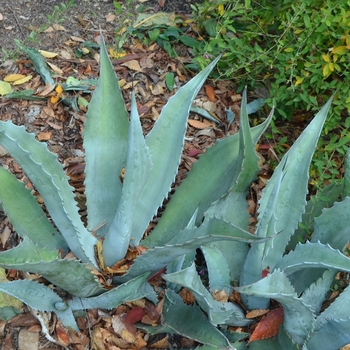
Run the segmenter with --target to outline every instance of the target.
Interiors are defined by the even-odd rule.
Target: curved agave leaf
[[[134,238],[132,245],[138,245],[149,223],[166,197],[171,189],[171,183],[174,181],[180,161],[182,152],[187,124],[187,120],[192,102],[208,76],[220,58],[219,56],[189,82],[178,90],[175,95],[171,97],[163,108],[160,115],[151,131],[146,137],[145,141],[150,153],[153,165],[149,179],[140,194],[138,204],[134,209],[138,214],[138,220],[134,220],[132,232]]]
[[[250,350],[282,350],[280,349],[287,350],[300,350],[300,347],[295,344],[285,330],[283,326],[281,326],[278,333],[276,337],[269,339],[262,340],[249,343],[248,348]],[[306,349],[302,348],[305,350],[308,350]]]
[[[20,300],[32,308],[40,311],[55,312],[65,326],[69,327],[77,331],[79,331],[73,315],[72,311],[64,301],[64,300],[49,288],[33,281],[22,280],[12,281],[13,282],[0,283],[0,290]]]
[[[137,257],[127,273],[122,277],[114,278],[117,283],[126,281],[147,271],[156,272],[165,267],[171,262],[180,256],[191,253],[200,246],[215,241],[223,240],[230,241],[240,241],[252,243],[259,243],[261,239],[231,224],[217,218],[213,218],[197,228],[186,229],[178,233],[169,244],[151,249],[145,252],[140,256]]]
[[[326,295],[330,292],[330,288],[335,278],[337,271],[331,270],[326,270],[323,274],[321,278],[320,278],[307,289],[305,291],[302,296],[302,298],[305,304],[310,306],[311,309],[317,314],[320,312],[322,305],[326,298]]]
[[[57,227],[65,239],[72,252],[82,261],[97,266],[94,253],[94,245],[97,241],[86,229],[83,225],[79,215],[72,188],[68,183],[68,179],[63,170],[62,166],[57,160],[57,156],[47,150],[46,145],[41,143],[36,140],[34,135],[26,132],[23,126],[19,127],[10,122],[4,122],[0,121],[0,142],[9,152],[14,159],[18,162],[41,195],[50,214]]]
[[[140,195],[145,187],[151,175],[152,164],[148,148],[146,145],[139,117],[134,93],[132,93],[131,115],[130,120],[128,143],[128,149],[126,169],[121,196],[116,215],[109,230],[106,235],[103,244],[103,254],[106,266],[111,266],[125,257],[130,241],[130,240],[138,242],[140,240],[132,230],[133,223],[139,220],[142,214],[136,209],[140,200]]]
[[[111,309],[115,308],[121,304],[124,303],[140,299],[144,297],[149,297],[153,299],[155,293],[152,288],[145,287],[145,283],[148,287],[149,285],[145,282],[150,273],[145,273],[111,290],[100,295],[95,297],[83,298],[78,298],[76,297],[68,301],[69,306],[74,310],[79,310],[96,308]]]
[[[285,255],[276,265],[276,269],[281,269],[288,275],[298,271],[304,268],[318,268],[333,269],[343,271],[350,272],[350,259],[344,255],[338,250],[334,249],[328,245],[321,244],[320,242],[314,243],[307,242],[304,244],[299,244],[294,251],[292,251]]]
[[[317,318],[316,323],[316,328],[317,330],[325,323],[329,320],[336,319],[340,320],[344,320],[349,318],[350,296],[350,290],[349,286],[344,289],[342,293],[322,312]]]
[[[259,171],[258,160],[248,121],[246,89],[244,90],[241,107],[239,138],[239,151],[237,159],[237,168],[242,169],[231,189],[222,197],[211,205],[208,210],[204,214],[206,218],[214,216],[221,217],[225,220],[234,223],[237,227],[246,228],[250,225],[246,198],[248,189],[251,184],[256,178]],[[225,241],[210,243],[211,249],[215,247],[221,252],[221,256],[226,260],[226,264],[229,268],[228,275],[224,279],[238,280],[249,250],[249,245],[241,242],[232,242],[228,245]],[[218,265],[217,257],[210,254],[205,254],[207,267],[209,272],[209,279],[213,284],[213,278],[223,275],[224,269],[218,276],[217,272],[211,274],[211,270],[217,271],[218,270],[214,267]],[[226,282],[224,282],[221,289],[215,282],[218,290],[223,289]],[[232,254],[233,250],[236,253]]]
[[[71,260],[59,259],[48,261],[38,261],[38,259],[34,257],[34,261],[12,262],[8,260],[0,263],[1,267],[40,274],[49,281],[55,285],[72,294],[73,295],[84,297],[100,294],[106,291],[105,290],[98,281],[96,277],[88,266],[76,260]]]
[[[162,324],[165,329],[197,341],[211,347],[208,349],[233,349],[227,339],[216,327],[212,325],[196,305],[188,306],[182,300],[173,290],[167,290],[166,295],[163,314],[165,315]],[[209,348],[204,346],[204,350]]]
[[[350,228],[348,224],[348,214],[350,211],[350,197],[346,197],[340,202],[335,202],[333,206],[328,209],[324,209],[322,213],[319,217],[315,218],[314,229],[314,233],[312,237],[311,242],[315,242],[320,241],[321,243],[328,244],[332,247],[339,250],[343,251],[350,240]]]
[[[13,175],[0,166],[0,201],[9,219],[18,235],[23,238],[28,237],[39,247],[46,247],[50,250],[56,250],[60,249],[66,252],[68,251],[68,246],[61,235],[50,222],[36,199],[24,185],[16,179],[14,175]]]
[[[98,230],[98,234],[104,235],[108,230],[116,213],[121,194],[122,186],[119,176],[126,163],[127,142],[129,122],[127,113],[117,78],[108,56],[103,38],[101,35],[100,66],[100,75],[98,84],[93,94],[88,109],[87,117],[84,127],[84,148],[86,152],[86,169],[85,167],[86,178],[85,182],[88,217],[88,228],[91,231],[105,222],[105,224]]]
[[[187,176],[177,189],[169,202],[165,211],[151,234],[142,241],[142,245],[149,247],[165,244],[173,238],[180,230],[184,229],[198,207],[197,224],[201,223],[203,213],[207,210],[211,203],[218,199],[228,191],[232,186],[241,170],[236,164],[239,150],[239,135],[235,134],[222,140],[218,140],[215,145],[207,149],[205,153],[201,155]],[[255,144],[269,124],[273,113],[271,113],[265,122],[251,129],[252,139]],[[222,154],[225,154],[225,161],[222,160]]]
[[[346,196],[350,197],[350,147],[347,151],[347,152],[344,159],[344,196]]]
[[[263,266],[269,266],[272,270],[277,262],[283,255],[287,244],[291,236],[301,220],[302,215],[305,209],[309,169],[310,163],[325,120],[332,101],[332,97],[316,116],[285,155],[280,163],[275,170],[273,175],[264,190],[260,202],[259,213],[266,215],[265,210],[269,202],[269,199],[274,190],[275,184],[279,180],[282,173],[284,173],[276,201],[276,205],[272,208],[275,217],[277,218],[276,225],[271,225],[264,236],[272,236],[277,232],[281,232],[272,239],[265,243],[264,255],[261,257],[263,261]]]
[[[239,306],[233,303],[216,301],[202,283],[195,268],[194,263],[190,267],[175,273],[163,275],[164,279],[169,282],[174,283],[187,288],[193,293],[199,306],[208,314],[209,319],[214,325],[221,324],[240,326],[245,326],[251,323],[251,320],[247,320],[243,311]]]
[[[211,243],[211,244],[200,247],[205,258],[208,271],[209,279],[209,283],[210,291],[218,290],[219,291],[224,290],[228,296],[230,289],[230,272],[229,267],[227,261],[222,253],[220,249],[218,249],[215,243]],[[221,243],[228,245],[228,242],[224,241]],[[234,254],[237,254],[234,249]]]
[[[320,329],[313,333],[312,337],[309,340],[306,345],[308,350],[317,350],[322,349],[333,350],[337,350],[350,343],[350,318],[338,320],[332,319],[327,319]]]
[[[276,269],[274,272],[261,280],[250,285],[234,288],[238,292],[260,297],[269,298],[276,300],[283,306],[284,314],[284,327],[295,343],[301,345],[305,342],[310,333],[314,330],[315,318],[313,313],[309,306],[305,305],[302,299],[297,298],[295,291],[284,272]]]

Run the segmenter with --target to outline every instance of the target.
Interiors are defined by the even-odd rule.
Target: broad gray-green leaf
[[[16,263],[1,263],[0,266],[5,268],[12,269],[40,274],[49,281],[55,285],[72,294],[73,295],[84,297],[95,295],[103,293],[106,290],[101,286],[96,277],[88,266],[76,260],[60,259],[49,261],[30,262]]]
[[[309,340],[306,345],[308,350],[318,350],[322,349],[333,350],[337,350],[342,348],[350,343],[350,319],[349,317],[345,319],[327,319],[320,329],[315,332]]]
[[[302,216],[302,220],[298,227],[295,231],[288,245],[288,250],[293,250],[298,243],[305,240],[307,236],[311,234],[314,230],[314,224],[315,218],[321,215],[323,209],[331,207],[339,198],[341,193],[343,192],[344,186],[343,184],[330,184],[320,190],[319,189],[315,195],[311,196],[305,208],[305,212]]]
[[[192,102],[208,76],[220,58],[220,56],[203,70],[177,91],[175,95],[171,97],[163,108],[160,115],[151,131],[146,137],[146,145],[148,146],[153,166],[151,170],[149,179],[140,194],[138,203],[134,209],[138,214],[138,219],[134,221],[132,230],[134,239],[132,245],[138,245],[149,223],[166,197],[171,189],[171,185],[175,178],[180,162],[183,147],[187,124],[187,120]],[[192,211],[190,217],[191,217],[194,211]]]
[[[173,330],[173,332],[197,341],[203,344],[205,344],[221,350],[226,349],[233,349],[226,338],[215,326],[210,323],[198,306],[194,305],[190,306],[184,304],[182,300],[176,293],[171,290],[167,290],[165,302],[163,310],[164,320],[162,321],[162,325]]]
[[[72,310],[78,310],[96,308],[111,309],[115,308],[121,304],[131,301],[137,300],[148,296],[150,292],[149,288],[144,288],[143,285],[150,273],[145,273],[111,290],[100,295],[95,297],[83,298],[74,298],[68,302]]]
[[[118,282],[124,282],[147,271],[156,272],[166,266],[172,261],[178,257],[192,252],[200,246],[215,241],[238,241],[250,243],[256,243],[260,242],[261,238],[252,235],[247,232],[224,221],[216,218],[212,218],[198,228],[186,229],[178,233],[169,244],[162,246],[156,247],[145,252],[140,256],[137,257],[126,274],[122,277],[114,278]]]
[[[288,275],[292,274],[292,273],[305,268],[321,268],[332,269],[350,272],[350,259],[344,255],[338,250],[334,249],[328,245],[321,244],[320,242],[314,243],[307,242],[304,244],[299,244],[295,249],[287,254],[276,264],[276,268],[281,269]]]
[[[286,246],[291,236],[301,220],[302,215],[305,209],[307,189],[309,174],[309,168],[311,160],[325,120],[332,101],[332,97],[316,116],[285,155],[280,163],[275,170],[273,175],[263,191],[260,203],[259,213],[266,215],[265,210],[275,186],[275,182],[279,179],[282,173],[284,173],[279,192],[277,196],[276,204],[273,209],[273,215],[277,218],[276,225],[271,224],[265,236],[271,236],[276,232],[281,232],[271,240],[265,243],[264,261],[263,265],[273,268],[278,260],[283,256]]]
[[[217,249],[215,245],[210,244],[201,247],[202,252],[203,252],[208,270],[210,291],[219,290],[219,291],[224,290],[228,296],[230,290],[230,271],[227,262],[225,258],[219,249]],[[222,243],[228,245],[228,242],[224,242]]]
[[[107,53],[103,39],[101,36],[100,65],[100,75],[98,84],[93,94],[88,109],[87,117],[84,127],[84,148],[86,152],[86,166],[85,170],[86,176],[85,184],[86,188],[85,192],[87,201],[88,221],[88,227],[90,231],[105,223],[98,231],[98,234],[105,235],[109,228],[116,213],[121,194],[122,186],[119,176],[126,163],[126,158],[129,120],[117,78]]]
[[[266,244],[262,244],[258,246],[252,246],[246,258],[240,278],[240,286],[248,285],[258,281],[262,278],[262,274],[265,269],[268,268],[268,265],[263,265],[263,259],[265,252]],[[275,210],[277,196],[281,183],[284,174],[280,172],[280,176],[274,184],[273,190],[263,213],[262,214],[256,230],[257,236],[264,237],[265,238],[270,226],[275,227],[277,219],[274,214],[274,208]],[[258,309],[263,309],[268,308],[269,300],[265,298],[258,298],[254,296],[242,294],[242,301],[249,310]]]
[[[6,170],[0,166],[0,201],[9,219],[18,235],[23,238],[28,237],[39,247],[46,247],[50,250],[56,250],[61,249],[66,252],[69,250],[66,243],[61,235],[50,222],[36,199],[25,186]]]
[[[333,206],[328,209],[324,209],[322,213],[319,217],[315,218],[314,229],[314,233],[312,237],[311,242],[315,242],[319,241],[324,244],[328,244],[332,247],[341,251],[343,251],[350,240],[350,228],[348,223],[349,217],[348,213],[350,212],[350,197],[346,197],[340,202],[335,202]]]
[[[55,312],[65,326],[69,327],[77,331],[79,331],[74,318],[72,311],[64,301],[64,300],[49,288],[34,281],[22,280],[15,281],[4,283],[0,283],[0,290],[15,297],[32,308],[40,311]]]
[[[303,293],[302,298],[305,304],[310,306],[311,309],[317,314],[320,312],[322,305],[326,298],[326,295],[330,292],[330,288],[335,278],[337,271],[331,270],[326,270],[323,274],[321,278],[314,283]]]
[[[338,297],[317,317],[316,324],[316,329],[320,328],[322,324],[327,322],[327,320],[336,319],[340,320],[341,319],[349,319],[350,295],[350,290],[349,286],[344,289]]]
[[[239,135],[235,134],[222,140],[218,140],[214,146],[207,149],[205,153],[201,155],[187,176],[177,189],[167,205],[166,209],[163,214],[152,233],[147,238],[142,241],[142,245],[149,247],[165,244],[176,235],[179,230],[184,229],[195,211],[198,207],[197,224],[201,223],[203,213],[207,210],[211,203],[218,199],[229,190],[236,179],[241,169],[236,163],[239,150]],[[271,113],[265,122],[251,129],[253,142],[256,143],[269,124],[272,115]],[[222,154],[226,154],[223,161]]]
[[[46,145],[37,141],[34,135],[26,132],[23,126],[17,126],[10,122],[0,122],[0,142],[16,160],[30,179],[44,200],[46,206],[54,222],[61,233],[72,252],[83,262],[89,263],[96,266],[94,246],[97,240],[87,231],[82,222],[78,210],[77,205],[74,199],[73,188],[68,184],[68,179],[63,170],[62,166],[57,160],[57,156],[47,150]]]
[[[252,182],[255,180],[260,169],[258,165],[258,158],[255,149],[255,144],[253,141],[248,119],[246,90],[244,90],[241,108],[239,137],[240,135],[239,150],[237,161],[237,167],[241,169],[237,179],[228,193],[212,204],[206,212],[204,217],[209,217],[216,216],[221,217],[225,220],[234,223],[237,227],[246,228],[250,225],[246,198],[248,189]],[[229,276],[232,280],[238,280],[246,257],[249,249],[248,245],[244,243],[236,242],[229,244],[223,241],[211,243],[211,247],[216,247],[221,253],[230,269]],[[215,259],[209,259],[210,255],[206,261],[209,271],[212,263],[216,265]],[[233,250],[236,254],[231,254]]]
[[[163,277],[166,281],[174,283],[187,288],[193,293],[199,306],[207,313],[210,321],[214,324],[223,324],[239,326],[243,326],[248,325],[251,321],[246,319],[243,310],[237,305],[233,303],[216,301],[202,283],[198,274],[196,271],[194,264],[190,267],[175,273],[163,275]]]
[[[282,305],[284,312],[284,327],[295,343],[302,345],[314,328],[315,319],[314,315],[309,306],[305,305],[302,299],[297,298],[297,294],[295,292],[286,275],[281,270],[275,270],[273,273],[253,284],[241,287],[235,288],[238,292],[259,297],[270,298],[276,300]]]
[[[103,243],[103,253],[106,265],[111,266],[125,257],[129,244],[133,244],[141,239],[132,229],[133,223],[139,220],[141,213],[136,209],[142,192],[146,185],[151,173],[152,165],[148,147],[146,145],[139,117],[134,93],[132,93],[131,115],[130,120],[126,169],[121,196],[116,215],[108,232]]]
[[[285,330],[283,326],[280,326],[279,332],[278,333],[276,337],[268,339],[257,341],[250,342],[248,348],[250,350],[279,350],[283,349],[284,350],[300,350],[300,347],[295,344]]]

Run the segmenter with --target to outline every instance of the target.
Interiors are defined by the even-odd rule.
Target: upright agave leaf
[[[105,235],[109,228],[116,213],[121,194],[122,186],[120,175],[122,170],[126,163],[126,156],[129,120],[128,122],[128,116],[122,96],[118,80],[108,56],[102,35],[101,35],[100,66],[100,74],[99,81],[88,108],[87,118],[84,127],[84,148],[86,152],[86,166],[85,171],[86,175],[85,188],[88,216],[88,229],[91,231],[99,227],[98,234]]]
[[[74,199],[73,189],[68,182],[68,178],[65,174],[62,166],[57,160],[57,156],[49,152],[46,145],[36,140],[34,135],[26,132],[23,126],[19,127],[10,122],[4,122],[0,121],[0,143],[8,150],[11,155],[20,165],[42,197],[53,221],[65,239],[69,247],[76,257],[82,261],[90,264],[96,266],[94,247],[96,240],[84,226],[80,218],[77,205]]]
[[[241,277],[241,285],[258,281],[261,277],[262,271],[267,268],[273,269],[284,253],[291,236],[295,230],[302,217],[305,207],[308,181],[309,167],[311,160],[332,100],[331,98],[300,136],[291,148],[285,155],[277,167],[263,192],[260,202],[259,215],[259,223],[257,231],[257,235],[265,237],[273,237],[270,241],[258,246],[253,246],[247,258]],[[262,307],[266,306],[266,304],[259,306],[259,302],[253,305],[253,299],[248,296],[245,302],[249,308]]]
[[[152,234],[142,241],[142,245],[149,247],[165,244],[169,241],[176,235],[178,231],[184,229],[190,220],[194,212],[198,209],[197,220],[197,224],[200,224],[204,213],[214,201],[218,200],[222,196],[231,188],[241,169],[237,165],[240,137],[238,133],[222,140],[218,140],[215,145],[207,149],[206,151],[193,166],[187,176],[177,189],[167,205],[167,207],[152,233]],[[265,122],[251,129],[253,142],[256,143],[269,124],[272,113]],[[225,154],[225,161],[222,161],[222,154]]]

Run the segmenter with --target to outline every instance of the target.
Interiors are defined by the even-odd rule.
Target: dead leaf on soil
[[[209,85],[205,85],[205,90],[206,94],[208,97],[210,101],[214,102],[216,101],[215,92],[213,87]]]
[[[284,319],[284,313],[283,308],[278,308],[269,312],[266,317],[261,320],[253,332],[249,340],[249,342],[265,339],[273,337],[277,335],[279,328],[282,323]]]
[[[246,314],[246,318],[250,318],[248,319],[260,317],[264,315],[265,315],[271,311],[269,310],[261,309],[257,309],[255,310],[250,311]]]
[[[204,129],[209,127],[210,128],[215,127],[215,124],[213,123],[202,122],[198,120],[190,119],[188,119],[188,124],[193,127],[199,129]]]
[[[105,14],[105,18],[107,22],[112,22],[116,19],[116,15],[112,13],[108,13],[106,16]]]
[[[122,64],[122,65],[132,70],[140,72],[141,70],[142,72],[142,70],[138,61],[136,60],[131,60],[129,61]]]

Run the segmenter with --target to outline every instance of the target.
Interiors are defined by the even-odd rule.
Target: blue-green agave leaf
[[[163,275],[163,277],[166,281],[178,284],[189,289],[194,295],[198,304],[208,315],[210,321],[214,324],[223,324],[239,326],[243,326],[248,325],[251,321],[246,319],[243,310],[237,305],[233,303],[216,301],[202,283],[193,263],[190,267],[174,273]]]
[[[251,284],[260,280],[263,272],[268,266],[263,266],[263,257],[265,253],[265,249],[266,245],[262,244],[258,247],[252,246],[245,260],[240,278],[240,285],[242,286]],[[280,172],[280,176],[274,184],[274,188],[267,204],[265,210],[262,214],[256,230],[257,236],[266,237],[269,227],[275,227],[277,219],[274,214],[274,208],[275,210],[277,196],[281,183],[284,174]],[[250,310],[262,308],[263,309],[268,308],[269,300],[265,298],[258,298],[254,296],[242,294],[242,300],[244,303]]]
[[[113,289],[98,296],[86,298],[78,298],[76,297],[67,302],[73,310],[79,310],[96,308],[111,309],[115,308],[121,304],[132,301],[140,299],[144,297],[151,296],[151,299],[153,299],[153,295],[151,295],[150,289],[144,286],[146,280],[150,273],[145,273]]]
[[[344,320],[349,318],[350,296],[350,290],[349,286],[344,289],[338,297],[317,317],[316,324],[316,329],[320,329],[321,325],[327,322],[327,320],[336,319],[340,320],[342,319]]]
[[[280,163],[275,170],[273,175],[263,191],[259,209],[260,215],[266,215],[265,211],[275,187],[275,184],[280,178],[282,172],[284,174],[276,200],[276,204],[273,208],[273,217],[277,218],[275,226],[270,224],[265,236],[271,236],[277,232],[280,233],[272,239],[265,243],[265,247],[263,259],[263,266],[268,266],[273,269],[277,262],[283,255],[291,236],[300,222],[305,209],[309,172],[309,166],[326,117],[332,101],[332,97],[316,116],[285,155]]]
[[[337,271],[333,270],[326,270],[323,274],[321,278],[320,278],[307,289],[305,291],[302,296],[302,298],[305,304],[310,306],[310,307],[316,315],[320,312],[322,305],[326,298],[326,295],[330,292],[330,288],[335,278]]]
[[[32,308],[40,311],[53,312],[59,317],[64,325],[73,329],[79,331],[73,315],[72,311],[62,298],[49,288],[34,281],[22,280],[18,280],[10,282],[0,283],[0,290],[15,297]]]
[[[280,349],[287,350],[300,350],[300,347],[292,341],[291,337],[288,335],[283,326],[282,327],[281,325],[278,333],[276,337],[268,339],[256,341],[249,343],[248,348],[250,350],[282,350]]]
[[[295,249],[287,254],[276,264],[276,268],[283,270],[288,275],[305,268],[318,268],[333,269],[343,271],[350,272],[350,259],[343,254],[338,250],[334,249],[328,245],[321,244],[320,242],[314,243],[307,242],[304,244],[299,244]]]
[[[314,224],[315,218],[321,215],[324,208],[329,208],[340,198],[340,194],[343,192],[344,186],[343,184],[330,184],[319,190],[317,192],[315,195],[311,196],[305,208],[305,212],[302,217],[302,220],[299,226],[295,231],[288,246],[288,250],[293,250],[298,243],[305,240],[314,230]]]
[[[0,201],[9,219],[18,235],[23,238],[28,237],[39,247],[46,247],[50,250],[56,250],[60,249],[67,253],[68,247],[65,241],[61,235],[50,222],[36,199],[24,185],[16,179],[14,175],[13,175],[0,166]]]
[[[308,350],[318,350],[322,349],[333,350],[337,350],[350,343],[350,319],[349,317],[345,319],[328,319],[322,324],[321,328],[314,332],[309,340],[306,345]]]
[[[230,271],[228,266],[227,261],[221,251],[216,247],[214,242],[214,245],[210,244],[201,247],[201,249],[205,258],[208,271],[210,287],[210,291],[218,290],[219,291],[224,290],[228,296],[230,289]],[[224,244],[228,245],[228,242],[223,241]]]
[[[0,263],[1,267],[40,274],[49,281],[55,285],[72,294],[73,295],[84,297],[100,294],[106,291],[100,284],[96,276],[92,272],[88,265],[82,263],[77,260],[59,259],[48,261],[38,261],[30,262],[26,261],[22,263],[14,263],[8,262]]]
[[[237,227],[246,228],[250,225],[246,198],[248,189],[251,184],[256,178],[259,171],[258,158],[255,149],[255,144],[253,141],[248,119],[246,90],[244,90],[241,108],[239,137],[240,135],[239,146],[239,153],[237,159],[237,168],[242,169],[238,175],[236,180],[229,192],[212,204],[205,214],[205,218],[214,216],[221,217],[225,220],[234,223]],[[226,261],[226,265],[230,267],[228,279],[234,280],[238,279],[249,249],[249,244],[238,242],[233,242],[228,245],[226,241],[212,243],[210,247],[215,247],[219,250]],[[210,274],[210,264],[218,265],[216,259],[211,259],[209,254],[206,261]]]
[[[164,319],[162,322],[163,327],[170,328],[173,332],[197,341],[203,344],[208,345],[216,349],[224,350],[225,349],[233,349],[227,339],[215,326],[210,323],[198,306],[194,305],[190,306],[186,305],[178,295],[173,290],[167,290],[163,311]]]
[[[346,197],[340,202],[335,202],[333,206],[328,209],[324,209],[322,213],[319,217],[315,218],[314,229],[314,233],[312,237],[311,242],[315,242],[319,241],[324,244],[328,244],[332,247],[341,251],[343,251],[350,240],[350,228],[348,224],[348,214],[350,211],[350,197]]]
[[[228,191],[232,186],[241,170],[240,165],[236,163],[239,151],[239,144],[240,138],[237,133],[222,140],[218,140],[214,146],[207,149],[205,153],[201,155],[187,176],[177,189],[167,205],[166,209],[156,226],[150,235],[142,241],[142,245],[149,247],[165,244],[181,230],[185,228],[193,214],[198,209],[197,224],[201,223],[203,214],[214,201],[218,199]],[[265,122],[251,129],[252,139],[255,144],[269,124],[272,117],[272,112]],[[225,154],[225,161],[222,160],[222,154]]]
[[[37,141],[34,135],[26,132],[23,126],[17,126],[10,122],[0,122],[0,142],[20,165],[41,195],[49,212],[52,219],[63,236],[67,244],[76,257],[82,261],[96,266],[94,247],[96,240],[84,226],[79,215],[77,205],[74,199],[73,189],[68,182],[68,178],[65,174],[61,165],[57,160],[57,156],[47,150],[46,145]]]
[[[171,262],[180,256],[191,253],[196,249],[202,245],[215,241],[223,240],[228,241],[240,241],[252,243],[259,243],[261,239],[235,226],[220,219],[212,218],[198,228],[186,229],[178,233],[169,244],[149,249],[141,255],[136,258],[127,273],[122,277],[115,278],[116,283],[123,282],[129,279],[137,276],[147,271],[156,272],[165,267]]]
[[[132,93],[131,116],[130,120],[126,169],[121,196],[116,215],[108,232],[103,243],[103,253],[106,266],[111,266],[125,257],[129,244],[135,242],[139,242],[141,238],[137,233],[132,230],[133,223],[139,220],[142,214],[136,209],[140,200],[140,196],[149,179],[151,173],[152,165],[148,147],[146,145],[137,109],[134,93]]]
[[[116,213],[121,194],[122,184],[119,177],[123,168],[126,164],[127,144],[129,123],[128,116],[117,78],[112,65],[109,59],[103,38],[101,37],[100,64],[100,75],[98,84],[93,94],[88,109],[87,117],[84,127],[84,143],[86,166],[85,170],[86,176],[85,182],[88,217],[88,229],[91,231],[104,224],[97,232],[100,235],[105,235],[109,228]]]
[[[315,317],[309,306],[305,305],[302,299],[298,298],[293,287],[284,272],[276,269],[275,271],[259,281],[249,285],[235,288],[238,292],[260,297],[268,298],[276,300],[282,305],[284,312],[284,327],[295,343],[301,345],[305,342],[310,333],[313,331],[315,322]]]
[[[147,227],[171,189],[171,184],[174,180],[179,166],[182,152],[187,125],[187,120],[192,102],[208,76],[220,58],[220,55],[202,71],[177,91],[175,95],[171,97],[163,108],[160,115],[151,131],[146,137],[146,145],[148,146],[153,166],[150,175],[149,179],[140,194],[138,203],[134,209],[138,214],[138,220],[134,220],[132,231],[135,238],[132,244],[137,246]],[[191,218],[194,211],[189,214]]]

